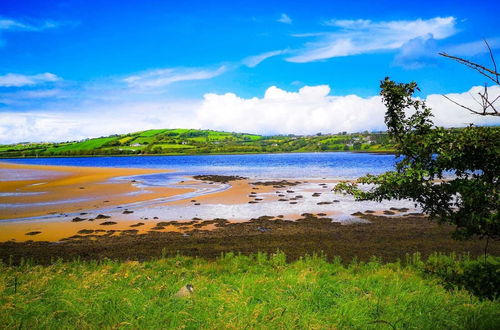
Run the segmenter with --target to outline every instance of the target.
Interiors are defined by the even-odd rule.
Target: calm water
[[[177,170],[176,176],[181,175],[211,174],[238,175],[254,178],[335,178],[347,179],[356,178],[368,173],[377,174],[392,169],[395,162],[395,155],[387,155],[359,153],[338,152],[334,153],[251,154],[247,155],[216,155],[182,156],[141,156],[119,157],[89,157],[67,158],[41,158],[19,159],[0,159],[0,162],[8,162],[39,165],[94,166],[101,167],[163,168]]]

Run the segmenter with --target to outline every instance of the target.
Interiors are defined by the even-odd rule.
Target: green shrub
[[[424,272],[438,277],[442,280],[445,287],[449,289],[457,287],[466,289],[475,295],[481,298],[496,299],[500,297],[500,257],[489,256],[485,258],[481,257],[475,260],[472,260],[466,257],[460,258],[454,256],[432,255],[422,267]]]

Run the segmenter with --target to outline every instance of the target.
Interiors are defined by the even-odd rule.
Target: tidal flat
[[[352,156],[335,154],[328,156],[333,158],[316,174],[311,166],[308,177],[303,177],[303,168],[297,173],[297,163],[314,164],[313,160],[324,155],[312,155],[283,155],[277,165],[267,163],[267,157],[253,155],[249,158],[235,156],[227,156],[214,163],[213,158],[204,156],[201,160],[213,160],[207,167],[181,171],[175,168],[182,165],[170,162],[174,170],[137,162],[143,160],[130,160],[138,168],[41,165],[32,162],[51,163],[58,159],[27,160],[31,164],[2,163],[3,179],[0,183],[0,242],[0,258],[4,260],[10,258],[18,262],[23,258],[34,259],[44,264],[58,258],[102,259],[107,258],[145,260],[154,256],[178,254],[213,258],[230,251],[249,254],[261,251],[272,253],[278,250],[285,251],[288,258],[294,260],[305,254],[323,253],[329,258],[339,256],[346,260],[357,259],[366,260],[375,255],[386,261],[394,261],[408,253],[419,252],[426,256],[434,252],[481,254],[485,248],[482,240],[458,242],[451,238],[452,227],[430,222],[411,201],[359,202],[350,197],[332,192],[332,188],[341,180],[353,180],[353,176],[370,168],[370,164],[382,161],[387,168],[391,163],[386,155],[355,155],[351,162],[334,165]],[[496,241],[489,246],[489,252],[497,256],[499,247]],[[100,161],[102,165],[108,165],[115,160],[111,157]],[[249,171],[248,162],[259,164]],[[196,174],[204,170],[211,174]],[[171,158],[166,157],[159,164]],[[225,175],[234,172],[238,175]]]

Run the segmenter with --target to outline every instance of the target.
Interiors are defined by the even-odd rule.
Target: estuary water
[[[177,171],[174,173],[149,176],[149,181],[173,179],[180,176],[204,174],[237,175],[251,178],[268,179],[278,178],[282,179],[315,178],[342,179],[353,179],[369,173],[378,174],[393,169],[396,159],[394,155],[386,154],[355,153],[345,152],[333,152],[331,153],[291,153],[269,154],[221,155],[158,156],[97,157],[52,158],[0,159],[0,162],[8,162],[37,165],[48,165],[79,166],[170,169]],[[0,171],[0,181],[3,175]]]

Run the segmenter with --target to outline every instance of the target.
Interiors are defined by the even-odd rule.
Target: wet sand
[[[72,218],[64,215],[74,213],[86,213],[94,209],[118,207],[124,204],[133,203],[174,196],[194,190],[180,186],[176,188],[158,187],[139,188],[130,180],[111,181],[115,178],[169,172],[173,171],[166,170],[111,168],[52,166],[26,165],[6,163],[0,163],[0,168],[15,171],[32,171],[36,174],[42,174],[39,179],[19,180],[13,177],[0,182],[0,204],[4,205],[0,210],[0,241],[13,239],[22,240],[36,238],[24,235],[30,232],[42,231],[35,240],[56,240],[73,235],[79,230],[88,228],[99,229],[101,221],[91,223],[71,222]],[[42,221],[34,219],[21,222],[5,221],[5,219],[13,220],[21,218],[39,217],[48,215],[49,219]],[[125,219],[121,230],[138,221]],[[90,215],[83,214],[81,218],[91,219]],[[50,220],[51,215],[58,218]]]
[[[0,241],[58,241],[79,235],[83,232],[101,236],[117,235],[121,232],[133,231],[138,234],[143,234],[151,231],[184,233],[194,228],[193,224],[181,226],[157,225],[161,223],[175,221],[190,222],[197,214],[191,217],[173,216],[168,213],[169,207],[175,207],[187,210],[196,210],[198,205],[211,205],[224,206],[260,204],[279,201],[281,193],[286,194],[287,187],[262,184],[244,179],[240,179],[225,183],[191,179],[187,178],[171,187],[140,187],[135,180],[110,180],[119,177],[131,177],[139,175],[170,172],[167,170],[51,166],[27,165],[4,163],[0,163],[0,169],[23,172],[19,179],[12,177],[0,181],[0,202],[3,206],[0,210]],[[216,192],[203,194],[192,199],[184,198],[176,201],[162,202],[162,200],[194,191],[194,187],[201,189],[215,188]],[[283,212],[290,219],[300,218],[300,212]],[[241,221],[248,220],[243,216],[234,215],[228,221]],[[214,230],[212,225],[196,227],[205,230]],[[31,180],[22,180],[27,172]],[[200,219],[211,220],[215,217]],[[131,207],[126,207],[132,203],[136,203]]]
[[[24,180],[0,181],[0,193],[6,194],[11,193],[17,193],[21,195],[4,196],[0,197],[1,203],[14,205],[29,202],[30,206],[24,207],[3,207],[0,214],[0,219],[8,219],[41,216],[53,213],[66,213],[103,206],[112,206],[152,199],[161,196],[169,196],[189,191],[190,189],[178,189],[155,187],[142,190],[134,186],[132,182],[111,182],[112,178],[168,172],[168,170],[80,167],[55,166],[21,165],[0,163],[0,168],[16,170],[18,169],[38,171],[50,171],[51,175],[38,180]],[[22,194],[33,194],[28,196]]]
[[[0,204],[4,204],[0,217],[0,242],[46,241],[57,242],[84,236],[92,239],[121,235],[125,233],[141,234],[170,232],[184,234],[194,230],[216,230],[213,220],[222,218],[229,223],[242,222],[268,214],[283,219],[298,220],[303,212],[311,212],[323,217],[332,217],[331,221],[344,223],[365,222],[357,215],[349,215],[360,210],[349,200],[335,200],[341,197],[333,195],[331,188],[339,181],[328,179],[320,179],[297,181],[276,180],[272,181],[250,180],[236,176],[227,182],[225,176],[206,176],[197,180],[188,178],[167,186],[147,186],[138,177],[136,181],[132,176],[165,172],[169,170],[43,166],[0,164],[1,169],[32,171],[41,177],[37,180],[22,180],[0,181]],[[17,203],[26,203],[24,207],[14,207]],[[117,177],[129,177],[125,180],[116,180]],[[379,208],[375,214],[384,214]],[[390,212],[396,215],[402,212]]]

